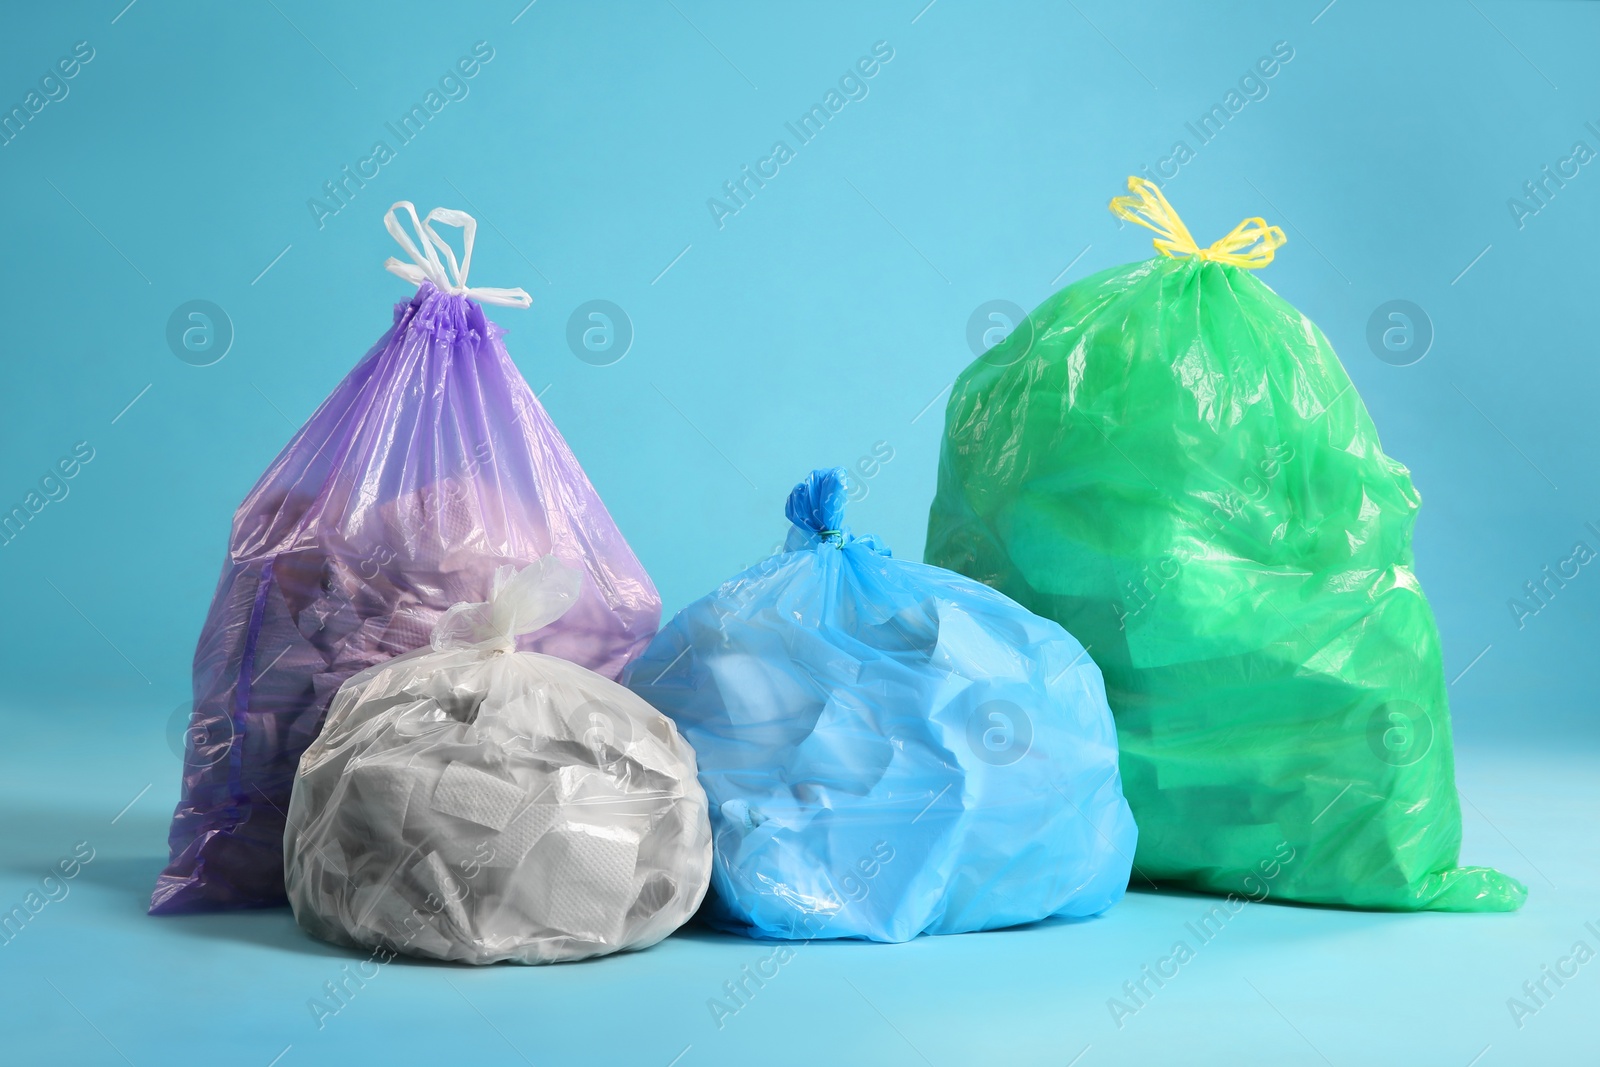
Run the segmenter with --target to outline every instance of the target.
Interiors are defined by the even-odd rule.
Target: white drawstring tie
[[[419,287],[425,279],[444,292],[471,298],[485,304],[524,308],[531,307],[531,296],[522,288],[468,287],[466,283],[472,257],[477,224],[473,217],[459,210],[435,208],[423,219],[419,219],[414,205],[406,200],[394,203],[385,216],[385,227],[413,260],[410,264],[391,256],[385,263],[386,270]],[[452,248],[434,232],[431,225],[435,220],[463,230],[463,253],[459,266]],[[396,217],[396,209],[403,209],[409,214],[422,244],[421,252]],[[449,269],[448,274],[435,249],[447,256]]]

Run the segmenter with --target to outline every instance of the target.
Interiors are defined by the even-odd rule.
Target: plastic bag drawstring
[[[1110,210],[1119,217],[1153,230],[1158,235],[1152,244],[1167,257],[1192,256],[1197,259],[1227,264],[1248,269],[1258,269],[1272,263],[1276,249],[1287,242],[1282,228],[1267,225],[1263,218],[1253,217],[1240,222],[1231,232],[1207,248],[1200,248],[1176,212],[1155,184],[1146,179],[1130,176],[1127,187],[1135,195],[1115,197],[1110,204]]]
[[[391,256],[385,263],[386,270],[419,287],[425,279],[446,292],[471,298],[485,304],[524,308],[531,306],[531,296],[522,288],[467,287],[467,277],[471,264],[477,224],[473,216],[455,209],[435,208],[423,219],[419,219],[414,205],[407,201],[398,201],[385,214],[385,227],[412,259],[411,264]],[[454,250],[431,229],[434,220],[463,230],[463,254],[458,266]],[[396,216],[396,209],[403,209],[409,214],[416,232],[421,239],[421,251]],[[448,259],[448,273],[437,252],[442,252]]]

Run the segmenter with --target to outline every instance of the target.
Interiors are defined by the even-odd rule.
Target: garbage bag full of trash
[[[561,658],[516,650],[515,638],[555,622],[580,596],[582,573],[549,556],[520,572],[501,568],[489,603],[458,604],[435,625],[431,648],[398,657],[353,676],[335,696],[324,730],[302,757],[293,788],[284,845],[286,886],[297,920],[309,932],[333,942],[460,962],[554,962],[649,946],[671,933],[694,913],[706,892],[711,864],[710,828],[693,752],[667,718],[622,686]]]

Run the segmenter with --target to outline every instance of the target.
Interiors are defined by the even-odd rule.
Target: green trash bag
[[[1204,891],[1366,908],[1495,911],[1520,907],[1527,888],[1494,868],[1457,866],[1461,829],[1439,636],[1412,567],[1411,535],[1420,501],[1405,467],[1384,454],[1367,411],[1322,332],[1253,275],[1285,240],[1281,230],[1251,218],[1207,250],[1197,246],[1154,184],[1132,178],[1112,210],[1157,232],[1161,257],[1099,273],[1061,290],[958,377],[950,399],[925,560],[985,582],[1073,633],[1101,667],[1118,729],[1124,790],[1140,828],[1134,876]]]

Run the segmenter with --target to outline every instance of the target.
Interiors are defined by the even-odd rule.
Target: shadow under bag
[[[1253,275],[1283,242],[1282,231],[1253,218],[1207,249],[1200,249],[1154,185],[1130,178],[1133,195],[1112,202],[1118,215],[1156,230],[1161,257],[1103,272],[1066,287],[957,378],[950,401],[925,558],[985,582],[1059,622],[1085,641],[1103,672],[1117,723],[1125,788],[1140,829],[1136,874],[1200,890],[1248,894],[1286,900],[1400,910],[1497,911],[1519,907],[1527,890],[1491,867],[1458,867],[1461,831],[1439,631],[1412,568],[1411,537],[1419,500],[1405,467],[1384,454],[1371,419],[1323,333]]]
[[[660,598],[570,450],[511,360],[482,302],[527,307],[526,292],[466,287],[476,223],[464,213],[437,208],[423,221],[402,201],[386,216],[386,225],[415,262],[388,261],[387,267],[419,288],[395,308],[394,325],[345,378],[270,466],[235,514],[228,557],[194,655],[194,712],[185,757],[183,791],[170,832],[171,860],[157,882],[150,911],[163,913],[284,903],[282,836],[297,761],[317,734],[332,695],[355,672],[426,645],[436,621],[455,603],[487,601],[497,566],[524,567],[550,553],[584,572],[583,592],[561,620],[525,640],[523,648],[562,657],[612,679],[653,634],[659,620]],[[430,226],[435,220],[465,228],[462,263]],[[395,219],[395,208],[407,211],[422,238],[420,251]]]

